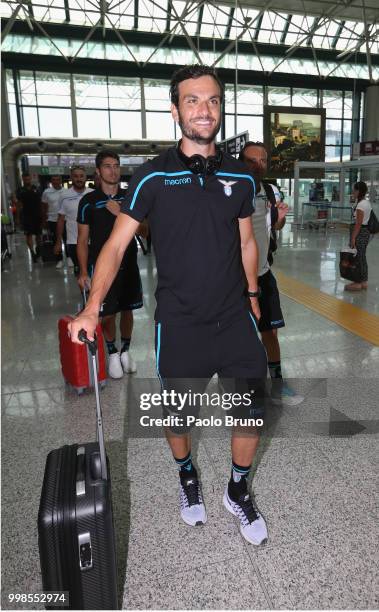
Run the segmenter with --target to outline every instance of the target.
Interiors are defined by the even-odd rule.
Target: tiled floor
[[[270,435],[263,436],[254,467],[253,490],[258,504],[267,521],[270,537],[266,545],[258,548],[248,545],[242,538],[234,518],[224,510],[221,496],[231,468],[228,432],[208,435],[204,429],[194,443],[195,460],[200,468],[209,520],[202,528],[190,528],[180,521],[178,506],[178,479],[166,443],[162,438],[131,438],[128,423],[128,386],[126,380],[110,382],[101,394],[108,452],[112,470],[113,496],[118,552],[120,596],[124,609],[308,609],[377,608],[379,602],[378,567],[378,445],[379,349],[287,298],[281,299],[287,325],[280,333],[284,373],[309,390],[304,404],[274,411]],[[95,428],[93,395],[78,398],[62,382],[57,347],[57,320],[61,314],[75,312],[81,299],[71,272],[39,264],[32,268],[20,235],[16,236],[13,260],[4,266],[2,289],[2,607],[11,608],[6,595],[12,591],[30,593],[41,590],[36,523],[45,459],[48,451],[65,443],[91,441]],[[347,240],[342,232],[318,233],[287,228],[282,237],[274,267],[326,292],[353,303],[370,312],[378,314],[379,276],[379,239],[369,245],[369,291],[347,296],[338,275],[338,250]],[[140,257],[146,307],[137,313],[132,347],[138,366],[137,378],[156,377],[153,348],[154,274],[153,257]],[[327,393],[309,392],[311,379],[327,377]]]

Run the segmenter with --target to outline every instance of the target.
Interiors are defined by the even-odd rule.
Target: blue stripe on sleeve
[[[85,207],[83,207],[81,212],[82,216],[82,223],[85,223],[84,214],[85,209],[91,204],[89,203],[88,203],[83,206]]]
[[[137,186],[132,199],[130,206],[130,210],[132,210],[134,206],[139,192],[145,182],[152,178],[156,176],[180,176],[185,175],[192,174],[191,171],[187,170],[189,171],[171,172],[173,173],[161,172],[155,172],[150,174],[146,176],[141,180]]]

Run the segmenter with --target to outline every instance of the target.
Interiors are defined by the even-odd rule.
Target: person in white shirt
[[[47,228],[52,240],[56,243],[57,237],[57,222],[60,198],[62,191],[62,179],[60,175],[51,176],[51,186],[44,190],[41,200],[42,200],[44,223],[43,223]],[[56,268],[59,269],[63,267],[63,256],[61,251],[59,254],[56,254],[56,259],[57,263]],[[63,239],[65,243],[65,230],[63,233]]]
[[[267,151],[263,143],[249,141],[245,145],[239,156],[240,161],[244,162],[256,180],[255,210],[252,217],[253,221],[254,233],[259,255],[258,271],[259,303],[261,315],[258,325],[267,354],[269,371],[273,382],[271,394],[271,399],[274,403],[292,405],[300,404],[303,400],[303,396],[298,395],[283,381],[281,367],[281,356],[277,330],[285,325],[276,280],[271,270],[272,254],[276,249],[276,230],[281,230],[285,223],[288,207],[282,200],[278,187],[263,180],[267,173],[268,163]]]
[[[353,195],[355,202],[355,206],[353,206],[353,219],[354,223],[351,224],[350,235],[350,242],[351,248],[357,248],[357,256],[361,273],[361,278],[359,282],[355,282],[348,284],[343,288],[347,291],[359,291],[367,289],[368,283],[368,269],[366,255],[366,251],[370,237],[370,233],[368,227],[368,223],[372,208],[370,201],[366,199],[368,188],[366,182],[359,181],[354,184],[353,191]]]
[[[57,237],[54,252],[59,255],[62,249],[62,240],[65,221],[66,223],[67,242],[66,251],[69,267],[74,267],[74,272],[77,276],[79,272],[79,264],[76,251],[77,240],[78,236],[77,221],[77,215],[79,202],[83,196],[93,190],[85,187],[86,173],[84,168],[80,166],[74,166],[71,170],[71,178],[72,186],[68,189],[63,189],[60,194],[57,227]]]

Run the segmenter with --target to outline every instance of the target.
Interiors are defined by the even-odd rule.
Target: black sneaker
[[[260,514],[258,510],[255,506],[248,492],[242,494],[236,502],[230,498],[227,487],[224,494],[223,503],[226,509],[234,515],[240,520],[240,531],[242,536],[250,543],[255,545],[259,545],[266,541],[268,537],[267,527],[264,519]]]
[[[203,502],[200,484],[199,480],[195,477],[189,477],[181,479],[180,490],[180,511],[183,521],[187,524],[193,526],[205,524],[207,520],[205,506]]]

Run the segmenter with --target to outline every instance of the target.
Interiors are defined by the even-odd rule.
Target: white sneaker
[[[135,362],[132,357],[130,353],[130,351],[123,351],[121,354],[121,362],[123,369],[125,373],[134,373],[138,370],[137,369]]]
[[[226,509],[234,515],[240,520],[240,531],[245,540],[254,545],[259,545],[266,541],[268,537],[267,527],[265,521],[254,505],[249,493],[245,493],[240,496],[238,502],[234,502],[229,496],[227,486],[224,494],[223,503]]]
[[[180,486],[180,511],[183,521],[190,526],[195,526],[205,524],[207,520],[207,516],[204,503],[202,498],[201,489],[199,481],[196,477],[189,477],[186,479],[182,479]]]
[[[115,379],[119,379],[123,377],[123,369],[121,364],[120,355],[118,352],[109,355],[108,368],[108,372],[110,377]]]
[[[67,265],[69,268],[73,268],[74,267],[74,263],[72,259],[69,257],[67,257]]]
[[[56,269],[62,269],[63,267],[63,260],[59,260],[61,261],[58,261],[56,265]]]
[[[281,379],[272,379],[271,393],[270,397],[273,404],[277,405],[294,406],[301,404],[305,399],[303,395],[298,394],[287,384],[285,380]]]

